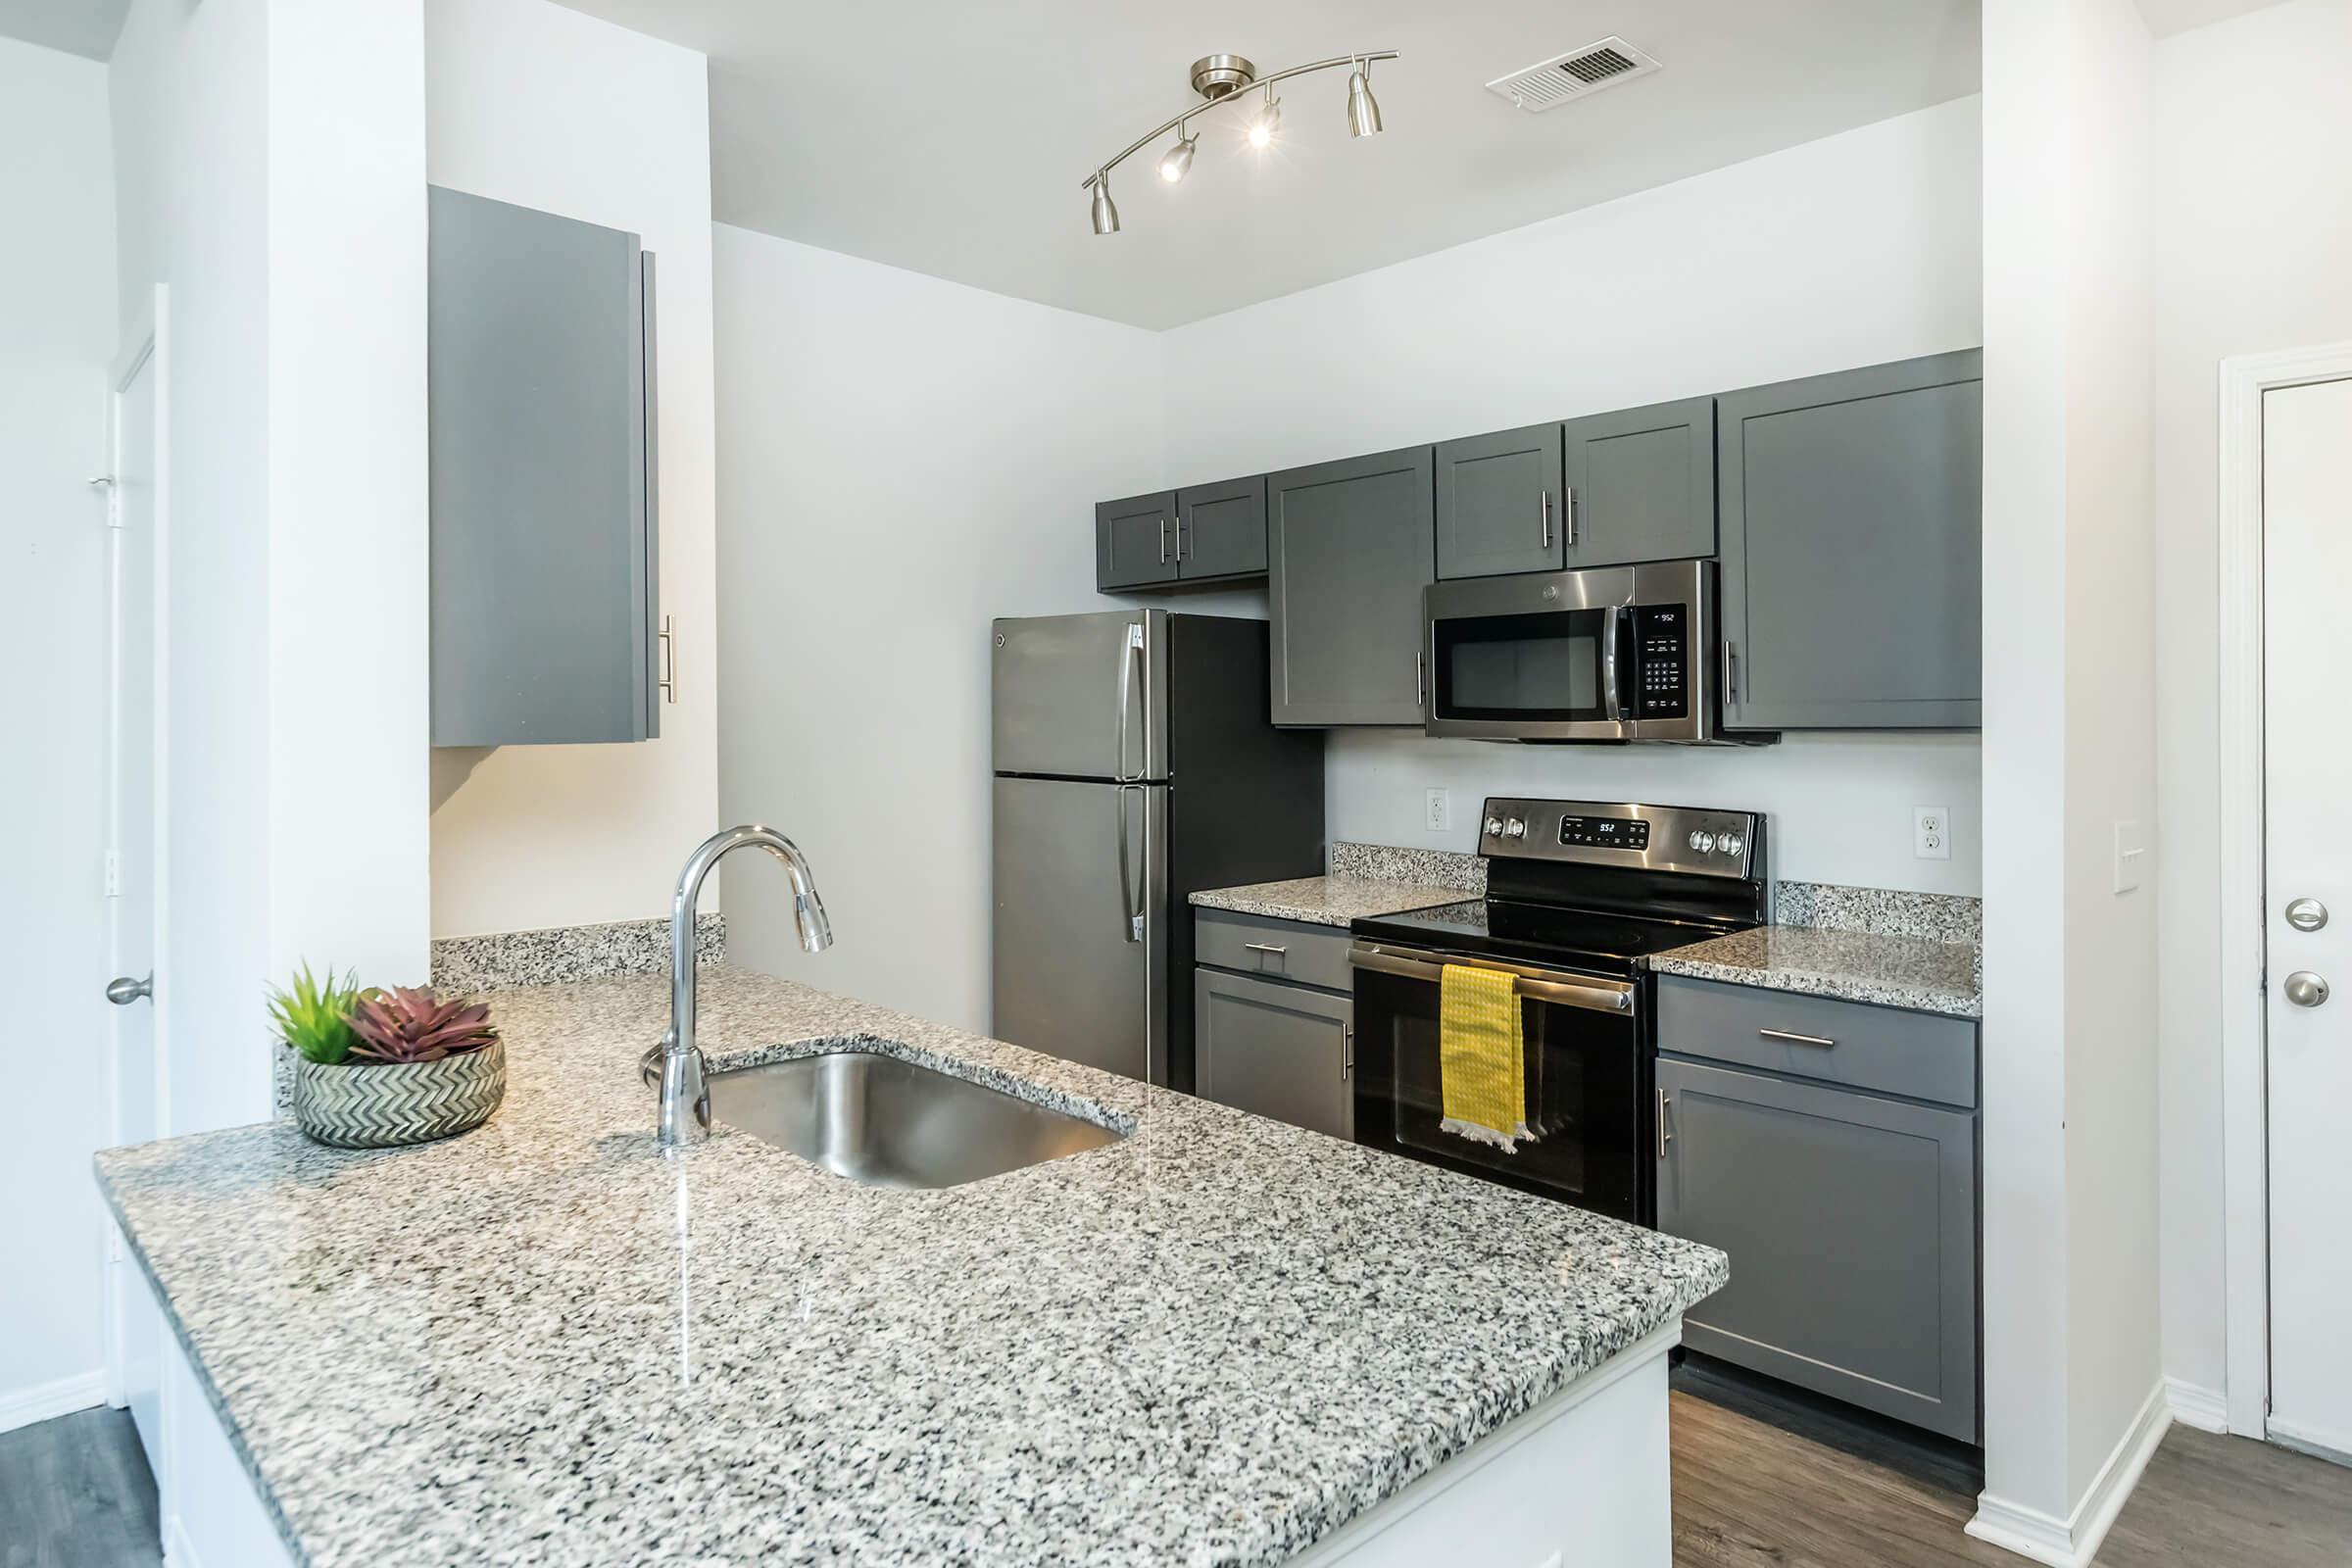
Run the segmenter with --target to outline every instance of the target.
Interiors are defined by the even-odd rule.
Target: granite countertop
[[[100,1183],[295,1558],[316,1568],[605,1563],[1270,1564],[1294,1554],[1722,1288],[1729,1266],[1720,1251],[773,978],[715,968],[703,981],[702,1041],[721,1068],[855,1045],[906,1056],[1128,1131],[1118,1143],[956,1189],[869,1190],[726,1128],[677,1160],[661,1157],[635,1057],[666,1023],[666,976],[637,976],[497,994],[512,1076],[505,1107],[475,1133],[411,1150],[354,1152],[313,1146],[288,1123],[240,1128],[101,1153]]]
[[[1345,928],[1355,919],[1393,914],[1462,902],[1466,896],[1462,889],[1340,874],[1335,874],[1192,893],[1189,902],[1196,906]]]
[[[1863,931],[1770,924],[1650,956],[1653,971],[1972,1018],[1983,1015],[1981,947],[1974,942],[1947,942]]]

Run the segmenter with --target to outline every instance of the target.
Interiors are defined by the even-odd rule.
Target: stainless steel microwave
[[[1443,581],[1426,588],[1423,658],[1428,662],[1425,729],[1429,735],[1537,742],[1762,743],[1778,736],[1722,734],[1715,652],[1721,647],[1715,563],[1693,560],[1603,568]]]

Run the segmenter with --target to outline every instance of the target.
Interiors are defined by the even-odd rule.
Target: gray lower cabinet
[[[1423,589],[1433,581],[1433,448],[1424,446],[1280,472],[1267,479],[1271,634],[1271,711],[1275,724],[1299,726],[1418,725],[1424,721],[1425,675],[1420,648]]]
[[[1196,1085],[1202,1098],[1341,1139],[1352,1138],[1352,999],[1347,995],[1201,967],[1195,970]]]
[[[1717,399],[1725,724],[1746,729],[1975,727],[1981,724],[1982,351],[1969,350],[1742,390]]]
[[[634,234],[435,186],[428,190],[428,336],[430,739],[435,747],[641,741],[658,735],[661,691],[653,260]]]
[[[1567,423],[1563,431],[1564,487],[1560,520],[1565,567],[1580,568],[1714,556],[1716,549],[1715,401],[1709,396],[1587,416]]]
[[[1188,582],[1261,576],[1268,570],[1265,477],[1258,475],[1212,485],[1182,488],[1177,493],[1176,552],[1180,580]]]
[[[1691,1348],[1964,1442],[1979,1442],[1978,1119],[1975,1110],[1680,1054],[1718,1039],[1758,1063],[1788,1048],[1790,1065],[1826,1070],[1838,1052],[1863,1049],[1854,1077],[1908,1080],[1916,1066],[1895,1051],[1868,1052],[1873,1041],[1942,1049],[1941,1032],[1905,1031],[1912,1020],[1966,1030],[1973,1049],[1973,1026],[1865,1005],[1810,999],[1801,1017],[1777,1010],[1779,994],[1688,981],[1660,987],[1658,1078],[1658,1229],[1722,1249],[1731,1258],[1731,1284],[1688,1314],[1684,1336]],[[1744,995],[1758,1000],[1742,1034],[1756,1049],[1720,1032]],[[1679,1003],[1711,996],[1721,1006],[1701,1017]]]
[[[1558,513],[1562,497],[1562,429],[1555,423],[1443,442],[1435,450],[1436,574],[1444,579],[1560,569],[1563,562],[1563,533]]]
[[[1099,590],[1146,587],[1174,582],[1180,571],[1175,550],[1176,493],[1163,491],[1096,505],[1096,538]]]

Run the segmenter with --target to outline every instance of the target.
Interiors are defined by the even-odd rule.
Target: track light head
[[[1186,136],[1180,125],[1178,140],[1163,156],[1158,165],[1159,175],[1165,182],[1174,183],[1182,179],[1192,166],[1199,135]]]
[[[1380,110],[1369,86],[1369,63],[1359,63],[1348,78],[1348,120],[1350,136],[1357,137],[1378,134],[1383,128]]]
[[[1250,147],[1262,150],[1271,144],[1279,130],[1281,120],[1281,101],[1274,97],[1270,83],[1266,90],[1264,106],[1252,120],[1246,134]]]
[[[1095,182],[1092,203],[1092,220],[1094,232],[1098,235],[1113,234],[1119,231],[1120,223],[1117,210],[1108,189],[1106,172],[1099,172]]]

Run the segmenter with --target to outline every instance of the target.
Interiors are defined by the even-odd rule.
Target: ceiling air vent
[[[1657,61],[1621,37],[1611,36],[1489,81],[1487,88],[1525,112],[1540,113],[1660,69]]]

